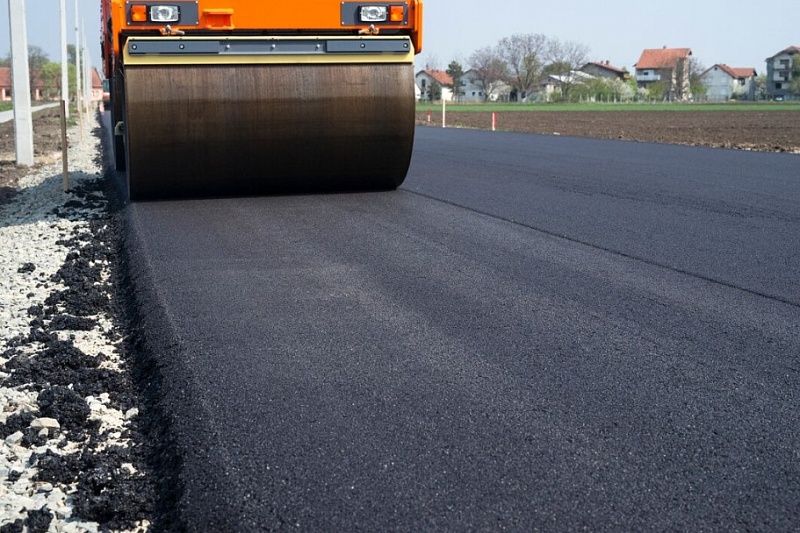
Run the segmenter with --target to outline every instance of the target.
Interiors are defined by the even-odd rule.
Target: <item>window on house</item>
[[[426,81],[424,78],[421,82],[421,88],[424,89],[426,88]]]
[[[778,90],[782,90],[782,83],[775,83],[775,89]]]

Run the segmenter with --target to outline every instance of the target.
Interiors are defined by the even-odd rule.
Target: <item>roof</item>
[[[453,85],[453,80],[451,76],[444,71],[440,70],[427,69],[420,72],[426,74],[434,80],[440,84],[445,86],[449,86]]]
[[[791,46],[767,58],[767,62],[768,61],[780,55],[785,55],[783,54],[792,55],[799,53],[800,53],[800,47],[796,46]]]
[[[589,74],[580,71],[576,71],[572,70],[568,75],[556,75],[552,74],[547,76],[546,81],[548,81],[560,84],[565,83],[576,83],[583,82],[596,78]]]
[[[589,62],[581,68],[585,68],[586,66],[593,65],[603,69],[608,70],[621,75],[629,73],[626,70],[620,69],[609,64],[609,62]]]
[[[102,88],[102,80],[96,68],[92,70],[92,87],[95,88]]]
[[[668,69],[675,68],[680,59],[685,59],[692,55],[691,49],[687,48],[662,48],[660,49],[645,49],[642,54],[639,60],[635,65],[637,69]]]
[[[703,73],[708,72],[714,68],[718,68],[733,78],[736,79],[753,77],[757,75],[756,69],[748,67],[746,68],[737,68],[731,67],[725,64],[716,64],[707,70]]]

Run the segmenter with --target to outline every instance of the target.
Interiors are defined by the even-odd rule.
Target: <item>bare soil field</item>
[[[50,108],[36,112],[33,116],[34,151],[35,167],[50,162],[61,149],[61,121],[59,108]],[[0,206],[15,194],[18,180],[29,173],[30,169],[26,167],[18,167],[15,163],[16,156],[15,147],[15,137],[13,121],[0,123]]]
[[[543,134],[590,137],[764,151],[800,153],[800,111],[731,111],[526,111],[497,113],[497,130],[502,131],[527,132]],[[484,112],[448,110],[446,118],[448,127],[460,128],[491,129],[492,113]],[[416,118],[417,124],[441,127],[442,119],[441,112],[430,112],[430,123],[427,112],[417,112]]]

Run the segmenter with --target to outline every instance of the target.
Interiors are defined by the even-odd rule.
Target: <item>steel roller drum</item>
[[[408,169],[413,145],[414,125],[413,65],[404,63],[334,64],[130,65],[125,69],[126,105],[125,128],[130,197],[134,200],[170,198],[249,195],[281,193],[394,189],[403,182]]]

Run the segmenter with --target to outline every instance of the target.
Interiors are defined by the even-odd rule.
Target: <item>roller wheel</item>
[[[410,163],[414,132],[413,64],[370,64],[298,65],[275,64],[271,65],[130,65],[125,69],[126,125],[130,195],[133,200],[187,197],[229,196],[281,193],[395,189],[403,182]]]

